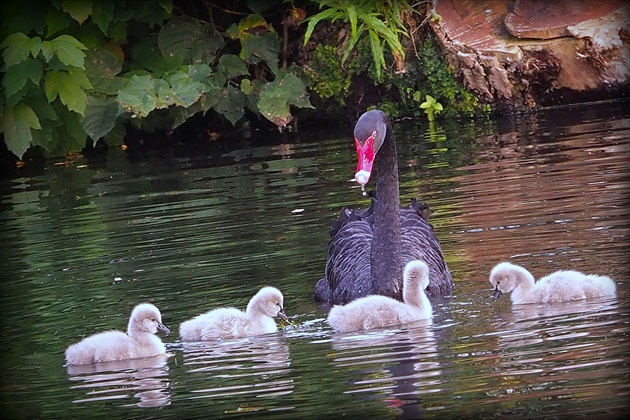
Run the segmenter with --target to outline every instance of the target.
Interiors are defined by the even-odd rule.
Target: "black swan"
[[[362,185],[367,184],[373,168],[377,174],[376,191],[372,196],[370,207],[363,211],[343,208],[339,219],[333,223],[324,277],[316,283],[314,295],[314,301],[335,304],[344,304],[360,297],[375,294],[387,296],[402,301],[403,266],[411,260],[422,260],[428,265],[430,272],[430,281],[426,291],[428,296],[449,295],[453,288],[452,277],[442,254],[440,243],[427,220],[429,212],[427,205],[414,199],[406,209],[400,207],[397,154],[395,142],[387,115],[378,109],[363,113],[353,130],[358,156],[358,163],[355,180]]]

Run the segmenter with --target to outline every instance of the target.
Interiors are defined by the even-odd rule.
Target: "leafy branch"
[[[245,16],[221,34],[212,24],[187,16],[172,17],[172,0],[137,0],[124,6],[104,0],[60,1],[48,4],[40,20],[24,19],[30,11],[17,0],[11,0],[1,8],[16,11],[10,23],[5,15],[0,22],[3,28],[12,28],[14,32],[5,34],[0,46],[4,74],[0,88],[0,130],[8,149],[20,159],[29,148],[39,145],[49,156],[83,148],[89,136],[94,144],[103,139],[110,144],[121,144],[128,125],[146,129],[160,129],[170,132],[196,114],[212,111],[234,125],[245,116],[246,108],[282,128],[292,121],[294,109],[311,107],[305,84],[288,69],[279,69],[280,39],[272,26],[256,13]]]
[[[323,21],[335,22],[341,20],[349,24],[351,31],[342,59],[343,65],[363,35],[367,33],[372,54],[376,74],[379,82],[382,78],[382,69],[387,67],[385,57],[385,46],[389,47],[392,54],[398,70],[403,71],[405,52],[400,40],[400,36],[408,36],[402,17],[404,11],[409,10],[411,6],[405,1],[400,2],[395,0],[383,1],[366,0],[355,2],[344,0],[325,0],[316,2],[324,10],[306,19],[307,25],[304,40],[304,45],[308,42],[317,24]]]

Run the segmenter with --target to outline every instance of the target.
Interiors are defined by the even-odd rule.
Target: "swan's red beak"
[[[355,137],[355,141],[358,158],[358,163],[355,175],[355,181],[364,186],[369,180],[371,173],[375,155],[374,148],[374,135],[372,135],[367,138],[363,144]]]

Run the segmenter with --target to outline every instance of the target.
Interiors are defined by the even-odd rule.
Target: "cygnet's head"
[[[490,282],[494,288],[495,292],[492,296],[492,299],[496,301],[502,294],[506,294],[512,292],[529,272],[522,267],[508,262],[501,262],[494,267],[491,271],[489,279]]]
[[[137,332],[145,332],[155,334],[158,330],[167,334],[171,332],[162,322],[161,314],[157,307],[148,303],[141,303],[134,308],[131,315],[128,326],[128,333]]]
[[[267,286],[261,289],[250,301],[247,307],[247,313],[257,312],[261,312],[270,317],[279,317],[287,322],[288,320],[283,308],[283,295],[279,290],[273,287]]]
[[[411,260],[406,264],[403,277],[406,284],[416,284],[420,286],[422,290],[426,289],[429,284],[429,269],[426,263],[420,260]]]

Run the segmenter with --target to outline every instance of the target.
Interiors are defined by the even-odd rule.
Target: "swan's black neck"
[[[382,145],[378,152],[374,162],[374,170],[377,176],[376,189],[376,200],[374,214],[373,234],[371,250],[371,266],[373,286],[375,293],[395,298],[401,301],[402,297],[401,288],[402,280],[401,229],[399,215],[400,206],[398,172],[396,145],[391,130],[391,126],[388,121],[386,136]]]

